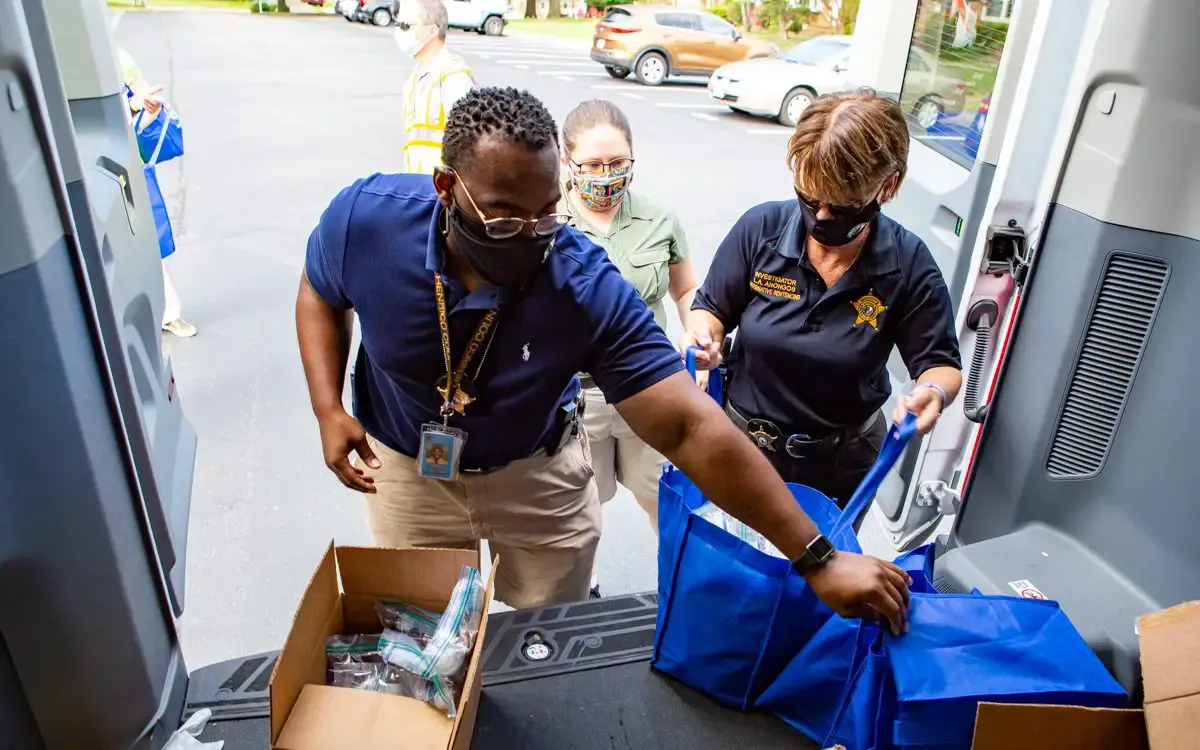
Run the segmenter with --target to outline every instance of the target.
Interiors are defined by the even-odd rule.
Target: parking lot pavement
[[[184,408],[200,434],[188,550],[187,608],[180,626],[188,664],[193,667],[279,646],[316,558],[331,538],[350,544],[369,543],[361,497],[343,490],[324,466],[295,342],[293,305],[309,232],[333,196],[360,176],[399,168],[402,151],[402,89],[412,65],[396,48],[390,32],[330,17],[276,18],[240,13],[126,12],[115,29],[116,40],[133,54],[150,82],[164,85],[184,121],[187,156],[163,166],[163,186],[173,213],[179,252],[167,262],[188,318],[201,332],[194,340],[168,340]],[[768,120],[736,115],[709,101],[702,81],[680,81],[653,88],[610,78],[580,45],[516,34],[494,38],[452,31],[448,43],[472,64],[480,84],[524,87],[543,99],[559,122],[581,99],[607,98],[619,103],[632,121],[637,162],[634,185],[681,216],[701,276],[726,232],[746,209],[760,202],[788,198],[792,193],[785,161],[787,131]],[[610,594],[655,589],[655,541],[642,512],[626,492],[605,506],[605,530],[596,567],[603,592]]]

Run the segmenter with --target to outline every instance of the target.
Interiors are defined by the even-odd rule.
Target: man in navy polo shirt
[[[889,618],[895,630],[903,629],[908,577],[892,564],[855,554],[813,555],[819,533],[757,450],[692,382],[646,305],[601,249],[562,223],[556,125],[542,104],[528,93],[495,88],[470,92],[449,113],[444,142],[444,163],[434,176],[378,175],[359,181],[335,198],[311,236],[296,308],[300,347],[327,464],[346,486],[368,494],[368,518],[377,544],[392,546],[471,546],[486,538],[501,558],[496,597],[517,608],[586,598],[600,527],[600,505],[576,415],[577,372],[588,371],[637,434],[683,469],[715,503],[762,532],[803,570],[818,596],[844,615]],[[352,385],[355,418],[345,412],[342,395],[354,310],[363,332]]]

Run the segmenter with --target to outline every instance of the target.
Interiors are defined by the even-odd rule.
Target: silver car
[[[784,125],[794,127],[800,114],[817,96],[846,89],[849,85],[845,75],[851,49],[852,37],[847,35],[829,35],[807,40],[773,56],[739,61],[717,68],[707,85],[712,98],[726,104],[733,110],[751,114],[775,117]]]

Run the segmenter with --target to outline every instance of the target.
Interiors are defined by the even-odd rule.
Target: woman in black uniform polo
[[[919,433],[928,432],[961,386],[961,365],[949,292],[929,250],[918,237],[880,213],[880,206],[895,195],[905,175],[909,135],[898,103],[862,92],[820,97],[803,114],[789,143],[788,157],[798,198],[756,206],[740,219],[719,248],[707,278],[694,299],[683,344],[702,347],[697,366],[707,370],[719,364],[721,343],[728,331],[739,329],[728,362],[727,412],[761,448],[785,480],[814,487],[844,506],[877,456],[887,428],[881,410],[891,391],[886,365],[893,347],[897,347],[916,385],[897,405],[897,419],[905,409],[917,413]]]

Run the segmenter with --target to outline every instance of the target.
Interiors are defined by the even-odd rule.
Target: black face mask
[[[518,290],[523,287],[538,274],[553,242],[553,236],[532,236],[521,234],[508,238],[498,239],[488,236],[482,222],[472,219],[456,204],[449,209],[448,233],[453,236],[456,250],[485,281],[503,289]]]
[[[841,207],[831,208],[832,217],[827,219],[818,219],[815,211],[798,192],[798,198],[803,221],[806,232],[822,245],[829,247],[837,247],[850,243],[863,232],[880,212],[881,206],[878,200],[873,200],[860,208],[849,209]]]

